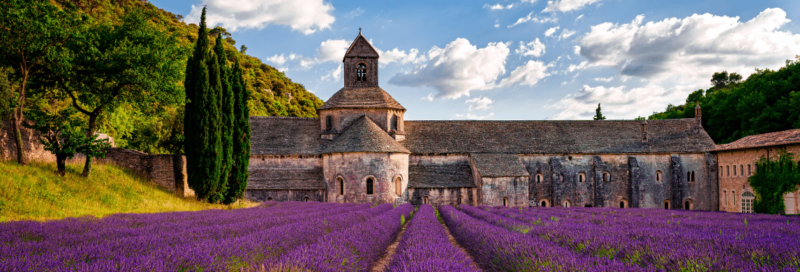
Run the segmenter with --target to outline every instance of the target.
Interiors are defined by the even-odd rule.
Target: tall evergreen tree
[[[188,185],[193,189],[200,200],[207,200],[217,193],[219,181],[221,159],[219,121],[219,105],[217,99],[220,86],[218,62],[215,56],[209,47],[208,34],[205,21],[206,9],[202,11],[197,41],[194,53],[187,63],[185,86],[187,98],[185,113],[185,131],[186,135],[185,148],[187,159]]]
[[[235,61],[231,81],[235,98],[234,109],[235,116],[233,126],[233,163],[228,181],[228,187],[225,197],[225,203],[229,204],[234,202],[242,197],[248,181],[249,175],[250,141],[250,133],[249,114],[248,99],[250,95],[246,89],[243,77],[243,72],[238,58],[234,58]]]
[[[221,104],[220,126],[222,149],[222,162],[221,166],[218,198],[214,201],[224,201],[225,193],[228,187],[228,181],[233,163],[232,159],[233,149],[233,124],[235,116],[234,113],[234,96],[231,84],[232,78],[231,70],[228,68],[226,54],[224,47],[225,40],[222,37],[222,29],[217,29],[219,34],[216,40],[215,48],[215,52],[217,56],[220,73],[220,80],[221,86],[218,100]]]
[[[593,120],[606,120],[606,117],[602,115],[601,110],[601,106],[599,102],[597,107],[595,117],[594,115]]]

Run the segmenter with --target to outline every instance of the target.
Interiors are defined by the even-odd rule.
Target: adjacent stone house
[[[795,155],[795,159],[800,159],[800,129],[791,130],[755,135],[746,137],[728,144],[720,145],[713,151],[717,155],[719,162],[719,184],[720,189],[719,202],[721,211],[752,213],[755,193],[746,180],[756,172],[756,163],[761,157],[776,158],[781,150]],[[800,214],[800,191],[795,191],[784,195],[785,214]]]
[[[700,124],[700,108],[695,108],[698,118],[648,121],[408,121],[403,118],[406,109],[378,85],[378,53],[360,32],[344,56],[344,87],[336,93],[318,110],[319,118],[273,117],[252,117],[250,179],[245,195],[253,200],[391,203],[533,206],[625,207],[718,210],[719,205],[716,157],[711,153],[716,146]]]

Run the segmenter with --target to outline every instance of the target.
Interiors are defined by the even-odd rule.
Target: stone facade
[[[783,151],[794,154],[796,159],[800,159],[800,129],[793,130],[749,136],[732,143],[720,146],[715,152],[719,162],[718,168],[719,178],[719,210],[730,212],[752,212],[752,206],[754,191],[746,180],[756,172],[756,163],[761,157],[777,158],[779,151]],[[786,214],[800,214],[800,190],[784,195],[785,210]]]

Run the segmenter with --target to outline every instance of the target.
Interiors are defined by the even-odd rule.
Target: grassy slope
[[[230,206],[203,203],[190,199],[185,199],[168,192],[122,168],[116,166],[99,164],[94,167],[92,175],[87,179],[80,177],[81,165],[67,165],[67,175],[63,178],[55,175],[55,164],[31,163],[22,168],[14,162],[0,162],[0,222],[20,220],[48,220],[69,217],[92,216],[100,217],[117,213],[148,213],[174,211],[190,211],[208,209],[234,208],[252,206],[253,204],[247,203]]]

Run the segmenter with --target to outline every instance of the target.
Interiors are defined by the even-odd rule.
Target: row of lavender
[[[800,218],[769,215],[733,214],[714,212],[692,212],[665,210],[596,208],[592,209],[576,208],[538,208],[472,207],[462,206],[462,210],[471,216],[508,232],[534,239],[547,241],[551,245],[560,247],[576,255],[565,258],[599,259],[613,263],[622,263],[629,269],[669,271],[800,271]]]
[[[283,262],[293,256],[303,256],[308,247],[320,252],[329,250],[322,245],[333,240],[336,246],[345,245],[346,249],[366,247],[354,256],[343,256],[352,262],[363,260],[363,268],[368,266],[378,258],[367,253],[377,251],[378,256],[399,231],[401,215],[408,216],[413,210],[412,206],[406,205],[393,209],[390,204],[376,206],[348,204],[287,202],[266,204],[262,207],[232,211],[211,211],[138,215],[117,215],[102,219],[70,219],[45,223],[33,222],[14,222],[0,225],[0,271],[45,271],[60,270],[97,271],[178,271],[186,270],[225,271],[252,268],[255,262],[269,266]]]

